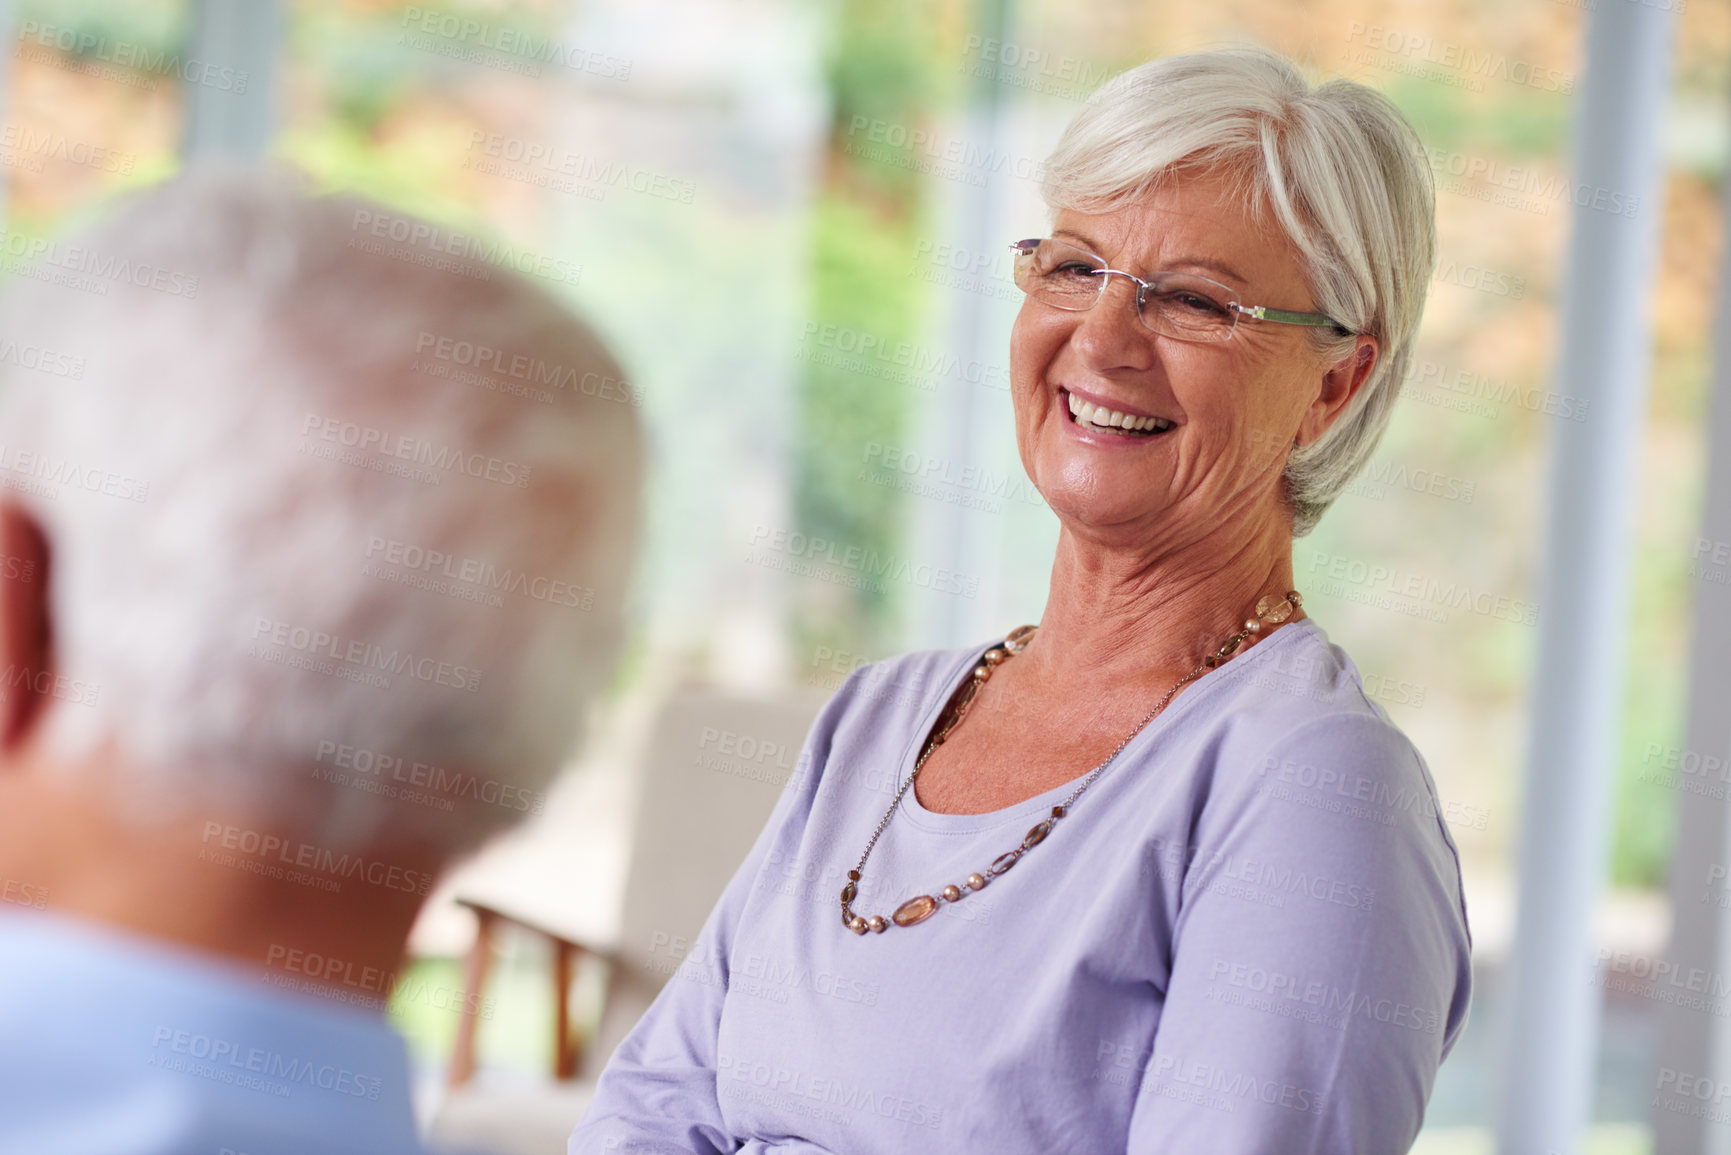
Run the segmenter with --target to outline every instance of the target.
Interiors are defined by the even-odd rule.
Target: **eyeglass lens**
[[[1139,316],[1145,326],[1156,332],[1188,340],[1223,340],[1231,335],[1237,314],[1228,307],[1230,300],[1218,285],[1207,279],[1180,272],[1157,273],[1139,293]],[[1053,307],[1073,311],[1089,310],[1100,300],[1111,278],[1102,259],[1068,243],[1047,238],[1028,250],[1018,250],[1015,259],[1015,281],[1030,296]]]

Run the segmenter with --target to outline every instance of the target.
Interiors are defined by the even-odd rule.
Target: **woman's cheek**
[[[1072,458],[1058,462],[1042,476],[1036,476],[1036,489],[1052,510],[1060,516],[1084,517],[1091,509],[1100,491],[1100,480],[1097,473],[1082,461]]]
[[[1044,383],[1045,372],[1050,362],[1037,341],[1038,326],[1030,321],[1025,305],[1013,325],[1010,348],[1010,397],[1013,413],[1016,441],[1023,467],[1036,482],[1040,480],[1039,461],[1042,443],[1048,443],[1063,431],[1051,427]]]
[[[1031,321],[1025,305],[1013,325],[1010,343],[1010,384],[1012,396],[1020,407],[1024,399],[1036,392],[1051,356],[1050,341],[1041,341],[1038,326]]]

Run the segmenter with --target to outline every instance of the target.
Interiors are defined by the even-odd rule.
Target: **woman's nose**
[[[1107,284],[1093,307],[1079,315],[1079,322],[1070,340],[1089,368],[1099,371],[1114,369],[1147,369],[1153,364],[1155,334],[1144,326],[1137,314],[1138,285],[1127,277],[1107,275]]]

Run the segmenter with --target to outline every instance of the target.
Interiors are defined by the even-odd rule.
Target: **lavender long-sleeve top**
[[[1407,1150],[1420,1127],[1435,1075],[1468,1015],[1471,947],[1457,856],[1423,758],[1363,690],[1355,666],[1312,620],[1300,619],[1190,685],[1130,744],[1045,840],[1008,872],[918,925],[859,937],[841,925],[838,892],[940,712],[983,648],[912,654],[855,671],[822,711],[773,815],[667,987],[614,1056],[569,1147],[573,1155],[608,1152],[888,1155],[961,1154],[1384,1155]],[[1011,848],[1074,787],[1068,784],[1003,810],[970,816],[930,813],[910,789],[869,859],[855,910],[887,915],[906,898],[960,882]]]

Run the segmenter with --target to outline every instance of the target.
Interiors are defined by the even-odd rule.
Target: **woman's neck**
[[[1188,671],[1241,629],[1262,596],[1281,596],[1293,587],[1290,528],[1277,522],[1236,532],[1224,526],[1168,551],[1128,548],[1063,528],[1059,537],[1048,602],[1027,656],[1058,684],[1110,686],[1122,680],[1139,681]],[[1267,626],[1246,645],[1271,631]]]

